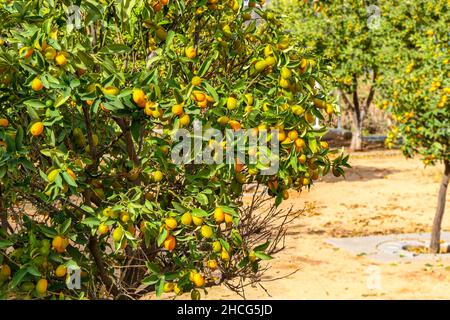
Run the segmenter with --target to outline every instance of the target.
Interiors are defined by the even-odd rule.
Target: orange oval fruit
[[[171,217],[165,220],[165,225],[166,225],[168,229],[172,230],[176,228],[177,226],[177,222],[175,218]]]
[[[31,88],[35,91],[39,91],[43,89],[44,87],[43,83],[42,82],[39,78],[38,79],[37,77],[33,79],[31,83]]]
[[[192,59],[196,57],[196,49],[193,47],[187,47],[185,50],[185,55],[190,59]]]
[[[201,234],[204,238],[208,239],[212,237],[213,235],[213,230],[210,226],[206,225],[203,225],[201,228]]]
[[[165,241],[164,242],[164,248],[169,251],[173,251],[176,245],[176,240],[172,235],[168,235]]]
[[[204,276],[199,273],[195,273],[197,274],[194,274],[192,281],[196,287],[200,287],[204,286],[205,282]]]
[[[0,118],[0,127],[1,127],[5,128],[9,126],[9,122],[8,119],[4,118]]]
[[[58,66],[62,66],[66,65],[68,61],[67,56],[67,54],[63,52],[60,52],[56,54],[55,58],[55,62]]]
[[[67,272],[67,267],[63,265],[60,265],[56,268],[55,275],[60,278],[65,276]]]
[[[44,129],[44,126],[42,122],[36,122],[31,126],[30,131],[33,136],[38,136],[42,134]]]
[[[214,212],[214,216],[216,223],[222,223],[224,221],[225,217],[225,215],[223,211],[220,207],[217,207]]]
[[[38,294],[39,295],[43,295],[47,292],[48,282],[46,279],[41,279],[37,282],[36,287],[36,291]]]

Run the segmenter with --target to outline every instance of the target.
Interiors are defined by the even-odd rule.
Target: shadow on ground
[[[385,179],[387,176],[400,171],[400,170],[395,169],[381,168],[383,169],[367,166],[355,165],[350,169],[346,169],[345,180],[350,182],[357,181],[364,181],[380,179]],[[342,182],[342,177],[337,178],[330,174],[324,177],[322,181],[328,183]]]

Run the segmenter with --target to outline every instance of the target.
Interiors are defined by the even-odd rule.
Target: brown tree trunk
[[[438,198],[438,202],[436,212],[433,223],[430,246],[430,253],[439,253],[440,249],[440,237],[442,221],[445,211],[446,195],[450,177],[450,161],[446,160],[448,161],[444,161],[445,168],[444,173],[440,187]]]

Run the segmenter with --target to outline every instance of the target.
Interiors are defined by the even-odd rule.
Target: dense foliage
[[[178,294],[191,291],[194,298],[199,296],[197,289],[234,275],[257,272],[260,260],[271,258],[265,253],[267,242],[249,248],[248,235],[240,234],[242,185],[253,182],[267,185],[277,204],[288,197],[288,188],[309,188],[319,176],[331,170],[338,177],[347,158],[337,157],[331,162],[327,143],[320,140],[325,131],[323,126],[313,127],[316,117],[324,124],[335,113],[332,101],[316,83],[321,80],[325,67],[315,55],[304,55],[292,38],[280,31],[277,21],[252,0],[247,7],[241,1],[205,0],[116,1],[106,0],[71,1],[34,0],[2,2],[0,63],[1,73],[0,98],[0,210],[2,226],[0,233],[1,296],[10,298],[39,297],[139,297],[141,285],[160,294],[164,291]],[[261,175],[265,165],[237,161],[230,164],[176,164],[171,161],[171,151],[176,143],[171,136],[180,127],[192,129],[193,120],[199,120],[205,128],[251,129],[252,133],[279,130],[280,154],[268,155],[279,159],[280,167],[276,175]],[[66,285],[67,268],[81,268],[81,290],[71,290]],[[207,140],[204,144],[228,148],[224,141]],[[256,154],[264,150],[246,150],[245,155]],[[80,7],[79,24],[76,10]]]

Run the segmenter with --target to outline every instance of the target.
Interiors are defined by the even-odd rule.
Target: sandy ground
[[[371,152],[353,154],[351,158],[352,169],[348,171],[346,179],[327,177],[316,185],[311,191],[300,194],[292,193],[290,199],[282,205],[286,207],[293,205],[297,208],[309,207],[309,214],[298,219],[289,229],[286,241],[286,249],[276,255],[274,260],[270,261],[271,268],[263,277],[263,286],[247,287],[245,294],[247,299],[450,299],[450,259],[439,262],[415,261],[411,262],[387,263],[375,262],[323,242],[327,238],[430,231],[436,203],[442,167],[425,168],[419,160],[406,160],[399,152],[385,151],[373,151]],[[224,286],[209,288],[207,298],[212,299],[240,299],[239,296]],[[369,290],[371,280],[378,275],[380,280],[378,288]],[[450,212],[444,217],[443,230],[450,230]],[[450,203],[447,199],[447,211],[450,211]],[[296,273],[285,277],[298,269]]]

